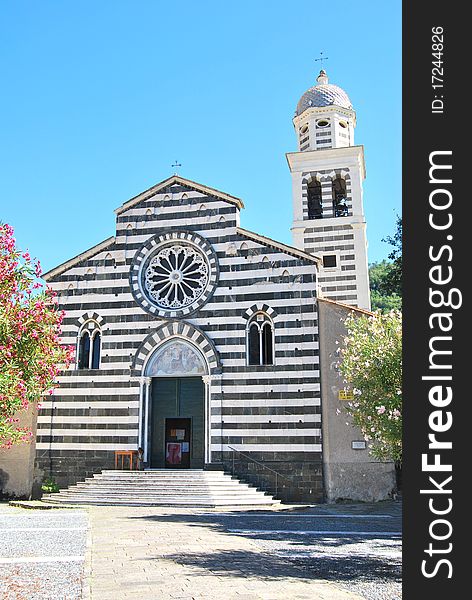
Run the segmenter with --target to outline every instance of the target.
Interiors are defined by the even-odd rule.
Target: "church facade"
[[[321,296],[366,310],[370,309],[364,212],[362,205],[362,181],[365,175],[362,146],[354,146],[355,114],[346,92],[330,83],[322,70],[316,84],[301,97],[294,119],[299,151],[286,155],[293,178],[293,246],[286,245],[240,227],[240,213],[244,202],[233,196],[175,175],[126,202],[116,210],[116,235],[46,273],[45,280],[58,293],[59,307],[65,311],[62,342],[76,347],[76,363],[60,375],[57,392],[44,402],[38,418],[36,463],[37,477],[52,475],[62,487],[114,465],[115,451],[143,449],[146,468],[232,468],[241,476],[279,474],[280,495],[290,500],[318,501],[324,498],[323,467],[322,406],[317,298]]]

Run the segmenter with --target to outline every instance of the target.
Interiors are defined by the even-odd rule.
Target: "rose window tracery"
[[[170,231],[160,231],[148,239],[135,254],[130,265],[130,286],[132,295],[139,306],[152,315],[166,319],[179,319],[186,318],[206,304],[212,296],[217,286],[219,274],[218,257],[213,247],[206,239],[196,232],[177,229]]]
[[[162,248],[158,253],[154,255],[145,269],[144,278],[144,286],[151,299],[160,307],[167,309],[181,309],[192,304],[202,296],[207,286],[209,279],[209,266],[205,257],[194,246],[177,244]]]

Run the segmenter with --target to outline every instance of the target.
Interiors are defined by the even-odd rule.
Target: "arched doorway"
[[[148,466],[152,468],[203,468],[205,462],[207,441],[206,426],[207,420],[206,397],[206,387],[203,379],[208,373],[208,367],[202,353],[192,344],[182,338],[173,338],[160,345],[151,355],[145,366],[144,372],[150,383],[147,403],[144,413],[144,448]]]

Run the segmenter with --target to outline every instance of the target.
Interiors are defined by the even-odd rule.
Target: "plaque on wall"
[[[348,400],[352,400],[354,399],[354,395],[352,391],[351,390],[341,389],[343,390],[339,390],[338,395],[339,400],[348,401]]]

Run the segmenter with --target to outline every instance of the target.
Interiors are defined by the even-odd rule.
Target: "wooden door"
[[[172,467],[179,468],[202,468],[204,464],[204,426],[205,420],[204,397],[204,385],[201,377],[184,377],[182,378],[154,378],[152,388],[150,439],[150,466],[154,468]],[[182,444],[179,446],[168,446],[168,444]],[[186,450],[188,443],[188,453]]]

